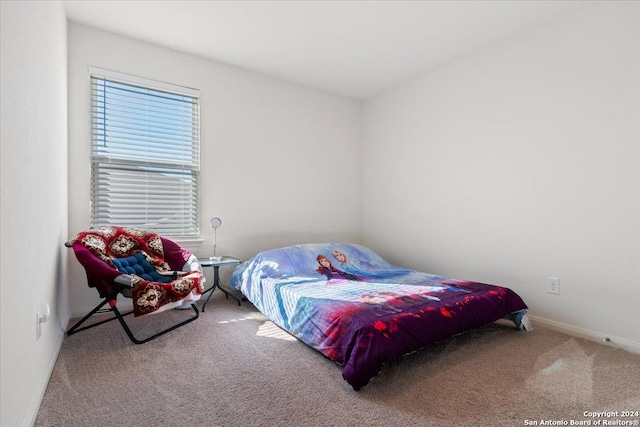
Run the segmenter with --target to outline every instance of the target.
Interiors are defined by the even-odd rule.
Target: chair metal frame
[[[133,310],[122,314],[116,305],[116,294],[113,299],[106,298],[91,311],[75,324],[66,332],[67,336],[73,335],[78,332],[92,328],[117,319],[131,341],[136,344],[143,344],[174,330],[195,320],[199,317],[199,311],[194,303],[191,304],[191,307],[195,313],[193,316],[179,323],[165,329],[155,334],[144,339],[139,339],[135,337],[125,320],[124,317],[133,313]],[[114,317],[108,318],[84,327],[79,327],[92,316],[100,311],[108,302],[110,306],[105,312],[110,311],[114,313]]]
[[[130,315],[133,311],[121,313],[117,306],[117,298],[119,294],[131,298],[131,287],[120,283],[116,279],[121,273],[100,259],[79,243],[75,243],[73,247],[75,255],[80,263],[87,271],[88,286],[97,288],[102,300],[98,305],[80,320],[67,330],[66,335],[69,336],[117,319],[131,341],[136,344],[143,344],[196,320],[200,313],[194,302],[191,303],[191,308],[195,314],[185,320],[166,328],[161,331],[143,339],[136,338],[123,317]],[[172,256],[174,260],[173,265],[183,261],[185,251],[178,245],[167,238],[161,237],[166,256]],[[99,312],[104,313],[112,312],[114,316],[98,321],[87,326],[82,326],[88,319]],[[89,276],[88,266],[97,271],[97,275]],[[110,304],[108,309],[102,309],[106,304]]]

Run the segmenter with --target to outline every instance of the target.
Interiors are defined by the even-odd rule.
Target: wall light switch
[[[559,294],[559,278],[555,277],[547,277],[547,292],[553,294]]]

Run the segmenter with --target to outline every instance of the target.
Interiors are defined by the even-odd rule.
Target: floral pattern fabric
[[[112,259],[129,257],[139,252],[143,254],[147,261],[159,272],[168,272],[172,270],[165,260],[161,237],[155,232],[136,228],[112,226],[108,227],[101,227],[81,232],[76,237],[65,244],[69,248],[78,242],[104,262],[115,269]],[[135,316],[152,313],[169,303],[181,300],[193,292],[200,296],[204,289],[204,277],[200,271],[189,271],[169,283],[161,283],[148,281],[131,273],[132,285],[131,291]]]

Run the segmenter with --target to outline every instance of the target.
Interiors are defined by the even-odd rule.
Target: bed
[[[385,363],[405,354],[418,350],[444,338],[505,318],[512,320],[517,328],[523,330],[530,329],[525,303],[516,293],[505,287],[447,278],[392,265],[371,250],[361,245],[338,243],[298,245],[264,251],[239,265],[232,273],[231,287],[241,292],[260,311],[274,323],[341,366],[343,377],[355,390],[359,390],[381,371]]]

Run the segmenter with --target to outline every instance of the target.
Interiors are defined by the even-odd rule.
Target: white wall
[[[89,65],[200,89],[201,93],[201,233],[205,240],[202,246],[189,247],[197,255],[211,255],[213,233],[208,224],[209,217],[220,216],[223,222],[217,233],[217,253],[246,258],[264,249],[304,242],[337,241],[360,242],[361,203],[361,103],[273,78],[77,24],[69,23],[69,166],[70,193],[69,208],[69,237],[89,227],[90,131]],[[78,315],[96,305],[99,294],[86,286],[86,279],[75,258],[71,257],[69,262],[71,311]]]
[[[505,285],[517,291],[530,307],[530,312],[551,324],[579,334],[612,337],[616,343],[640,349],[640,330],[637,315],[640,295],[640,2],[592,3],[578,13],[532,33],[517,35],[420,77],[364,103],[363,242],[395,262],[451,277]],[[546,276],[560,277],[560,296],[546,293]]]
[[[66,264],[68,250],[62,246],[67,236],[67,135],[66,19],[61,2],[13,2],[2,1],[0,5],[1,27],[1,216],[0,324],[1,330],[1,389],[0,426],[27,426],[33,423],[63,338],[62,326],[68,319]],[[36,338],[36,316],[38,303],[48,303],[51,309],[51,319],[42,325],[42,337]]]

